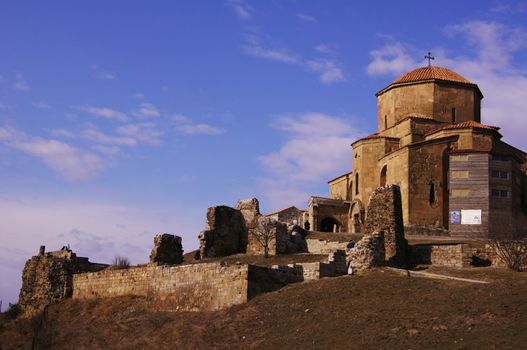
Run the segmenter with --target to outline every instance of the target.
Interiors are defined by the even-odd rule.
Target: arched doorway
[[[386,184],[387,169],[387,165],[384,165],[384,166],[381,171],[380,178],[380,187],[384,187]]]
[[[351,204],[350,209],[348,214],[348,218],[349,222],[348,227],[349,232],[356,233],[361,233],[364,220],[364,207],[360,200],[354,200]]]
[[[326,217],[321,221],[320,226],[320,231],[325,232],[339,232],[341,224],[335,219],[331,217]]]

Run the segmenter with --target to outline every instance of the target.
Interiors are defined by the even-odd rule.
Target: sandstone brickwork
[[[429,244],[422,244],[420,245],[415,245],[411,247],[412,257],[414,264],[429,264],[439,266],[456,267],[460,268],[465,267],[470,267],[473,262],[473,249],[467,244],[439,244],[435,245]]]
[[[384,265],[385,261],[385,245],[383,232],[376,232],[364,234],[363,238],[356,243],[354,248],[348,250],[348,263],[352,268],[354,273],[363,271],[364,270]]]
[[[317,239],[307,238],[306,240],[308,252],[312,254],[328,254],[336,250],[345,250],[348,243],[346,242],[331,241],[323,239]]]
[[[26,262],[22,275],[22,285],[19,297],[19,304],[26,313],[36,312],[46,305],[54,303],[66,298],[71,297],[73,288],[72,284],[73,274],[81,272],[99,270],[105,268],[107,265],[90,263],[87,258],[82,258],[78,257],[69,249],[65,247],[61,250],[47,253],[42,245],[39,255],[33,257]]]
[[[150,264],[167,264],[169,265],[182,263],[183,257],[182,241],[181,237],[169,234],[159,234],[154,237],[154,245],[150,255]]]
[[[155,266],[135,267],[124,270],[108,270],[92,273],[78,274],[73,277],[73,298],[84,299],[114,297],[128,295],[148,297],[150,301],[160,308],[177,311],[212,311],[247,302],[248,265],[237,265],[223,266],[219,263],[204,263],[198,264],[171,266]]]
[[[209,208],[207,212],[206,225],[205,230],[201,232],[199,236],[200,244],[200,256],[204,258],[225,256],[240,253],[245,253],[247,245],[247,230],[245,224],[245,220],[240,210],[235,209],[227,206],[215,206]]]
[[[400,188],[396,185],[388,185],[375,190],[370,197],[366,220],[366,232],[370,234],[374,232],[382,232],[384,237],[384,244],[385,258],[388,264],[400,265],[405,264],[405,253],[407,245],[404,233]]]

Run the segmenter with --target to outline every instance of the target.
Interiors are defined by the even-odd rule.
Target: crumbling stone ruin
[[[348,256],[349,266],[351,266],[354,272],[359,272],[374,267],[383,266],[385,259],[385,245],[383,232],[366,233],[361,240],[357,242],[354,248],[349,251]]]
[[[220,257],[240,253],[245,253],[247,245],[247,231],[244,217],[241,211],[227,206],[214,206],[207,209],[206,228],[199,234],[200,248],[200,257],[205,258]]]
[[[33,257],[26,262],[22,275],[22,285],[19,297],[19,304],[24,312],[30,314],[39,310],[46,305],[57,302],[65,298],[71,297],[73,288],[73,274],[78,273],[96,271],[104,269],[108,265],[102,264],[89,263],[88,258],[79,257],[67,247],[63,247],[61,250],[45,253],[45,247],[41,246],[38,255]]]
[[[389,185],[375,189],[370,196],[365,226],[366,233],[371,235],[375,232],[383,233],[384,239],[384,245],[385,259],[388,264],[401,265],[405,265],[405,253],[407,248],[407,244],[404,233],[403,217],[400,188],[396,185]]]
[[[183,256],[182,241],[181,237],[164,233],[166,234],[159,234],[154,237],[154,245],[150,255],[150,264],[165,264],[169,265],[178,264],[183,261]]]

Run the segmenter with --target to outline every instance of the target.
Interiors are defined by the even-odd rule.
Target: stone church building
[[[446,235],[471,238],[508,238],[526,236],[527,229],[527,153],[502,141],[499,127],[481,124],[481,102],[483,95],[478,86],[460,75],[446,68],[427,66],[403,74],[376,94],[378,105],[378,131],[352,143],[352,171],[329,181],[330,198],[311,197],[308,210],[309,222],[312,229],[322,231],[359,232],[363,229],[369,197],[376,188],[390,184],[400,185],[402,199],[404,224],[408,234]]]

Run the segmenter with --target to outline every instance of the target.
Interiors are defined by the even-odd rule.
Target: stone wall
[[[384,265],[385,261],[385,245],[383,232],[372,232],[374,233],[364,235],[363,238],[356,243],[355,247],[347,251],[348,256],[347,257],[348,263],[352,268],[354,273],[375,267]]]
[[[222,266],[219,262],[176,266],[155,266],[137,267],[120,270],[108,270],[92,273],[76,274],[73,279],[73,298],[80,299],[110,297],[133,295],[147,297],[158,306],[164,309],[171,309],[178,311],[218,310],[229,306],[248,302],[248,265],[240,265]]]
[[[404,235],[403,217],[402,210],[401,195],[399,186],[395,185],[388,185],[377,189],[371,194],[368,207],[366,221],[365,225],[367,234],[371,234],[374,232],[383,232],[384,236],[385,260],[390,264],[402,265],[405,261],[405,253],[407,244]]]
[[[73,288],[72,282],[74,273],[89,271],[95,271],[103,269],[108,265],[90,263],[87,258],[78,257],[69,249],[64,246],[62,250],[46,253],[44,246],[41,245],[39,255],[33,257],[26,262],[22,275],[22,285],[19,297],[19,303],[24,312],[30,314],[39,310],[46,305],[57,302],[65,298],[71,297]]]
[[[200,256],[203,258],[218,257],[241,253],[245,253],[247,245],[247,230],[245,224],[245,220],[240,210],[235,209],[227,206],[214,206],[207,209],[207,218],[205,230],[201,232],[199,236],[200,244]]]
[[[411,246],[412,258],[415,264],[428,264],[440,266],[455,267],[471,267],[473,260],[473,249],[467,244],[441,244],[439,245],[424,244],[420,245]]]

